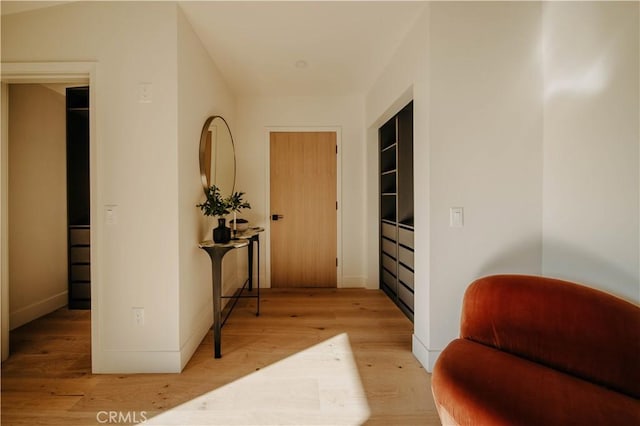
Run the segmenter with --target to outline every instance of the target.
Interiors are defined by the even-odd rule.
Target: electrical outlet
[[[143,326],[144,324],[144,308],[140,307],[132,307],[134,324],[139,326]]]

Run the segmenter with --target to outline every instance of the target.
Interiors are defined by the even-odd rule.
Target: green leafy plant
[[[213,216],[220,217],[225,216],[230,213],[230,207],[227,200],[222,197],[219,190],[217,186],[214,185],[207,188],[205,192],[206,198],[205,202],[197,205],[205,216]]]
[[[251,208],[250,203],[243,200],[242,197],[246,194],[243,192],[235,192],[225,200],[231,212],[238,212],[241,210],[246,208],[249,209]]]
[[[244,192],[235,192],[227,198],[223,198],[218,187],[214,185],[207,188],[205,192],[206,198],[205,202],[197,205],[204,215],[220,217],[228,215],[231,212],[238,212],[244,208],[251,209],[250,203],[243,200]]]

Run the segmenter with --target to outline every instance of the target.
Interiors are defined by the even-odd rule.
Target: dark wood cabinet
[[[413,104],[412,101],[379,129],[380,213],[380,287],[413,322],[414,308],[414,223],[413,152]]]
[[[90,199],[89,148],[89,87],[72,87],[66,89],[67,173],[67,205],[68,227],[68,304],[70,309],[90,309],[91,302],[90,225]]]

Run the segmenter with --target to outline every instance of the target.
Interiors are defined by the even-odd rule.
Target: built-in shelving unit
[[[89,87],[71,87],[66,89],[67,168],[67,203],[68,225],[68,304],[70,309],[90,309],[91,302],[90,225],[89,139]]]
[[[379,129],[380,195],[380,287],[400,308],[413,322],[414,308],[414,231],[413,198],[413,103],[411,102]]]

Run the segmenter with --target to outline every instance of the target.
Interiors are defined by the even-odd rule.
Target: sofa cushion
[[[443,424],[448,424],[453,418],[460,425],[621,425],[640,424],[640,401],[561,372],[493,348],[467,340],[459,339],[450,343],[439,356],[433,371],[432,387],[436,404]]]
[[[534,276],[518,275],[496,275],[480,279],[471,284],[465,293],[461,322],[461,337],[491,346],[568,373],[636,398],[640,398],[640,308],[629,302],[595,289],[560,280]]]

